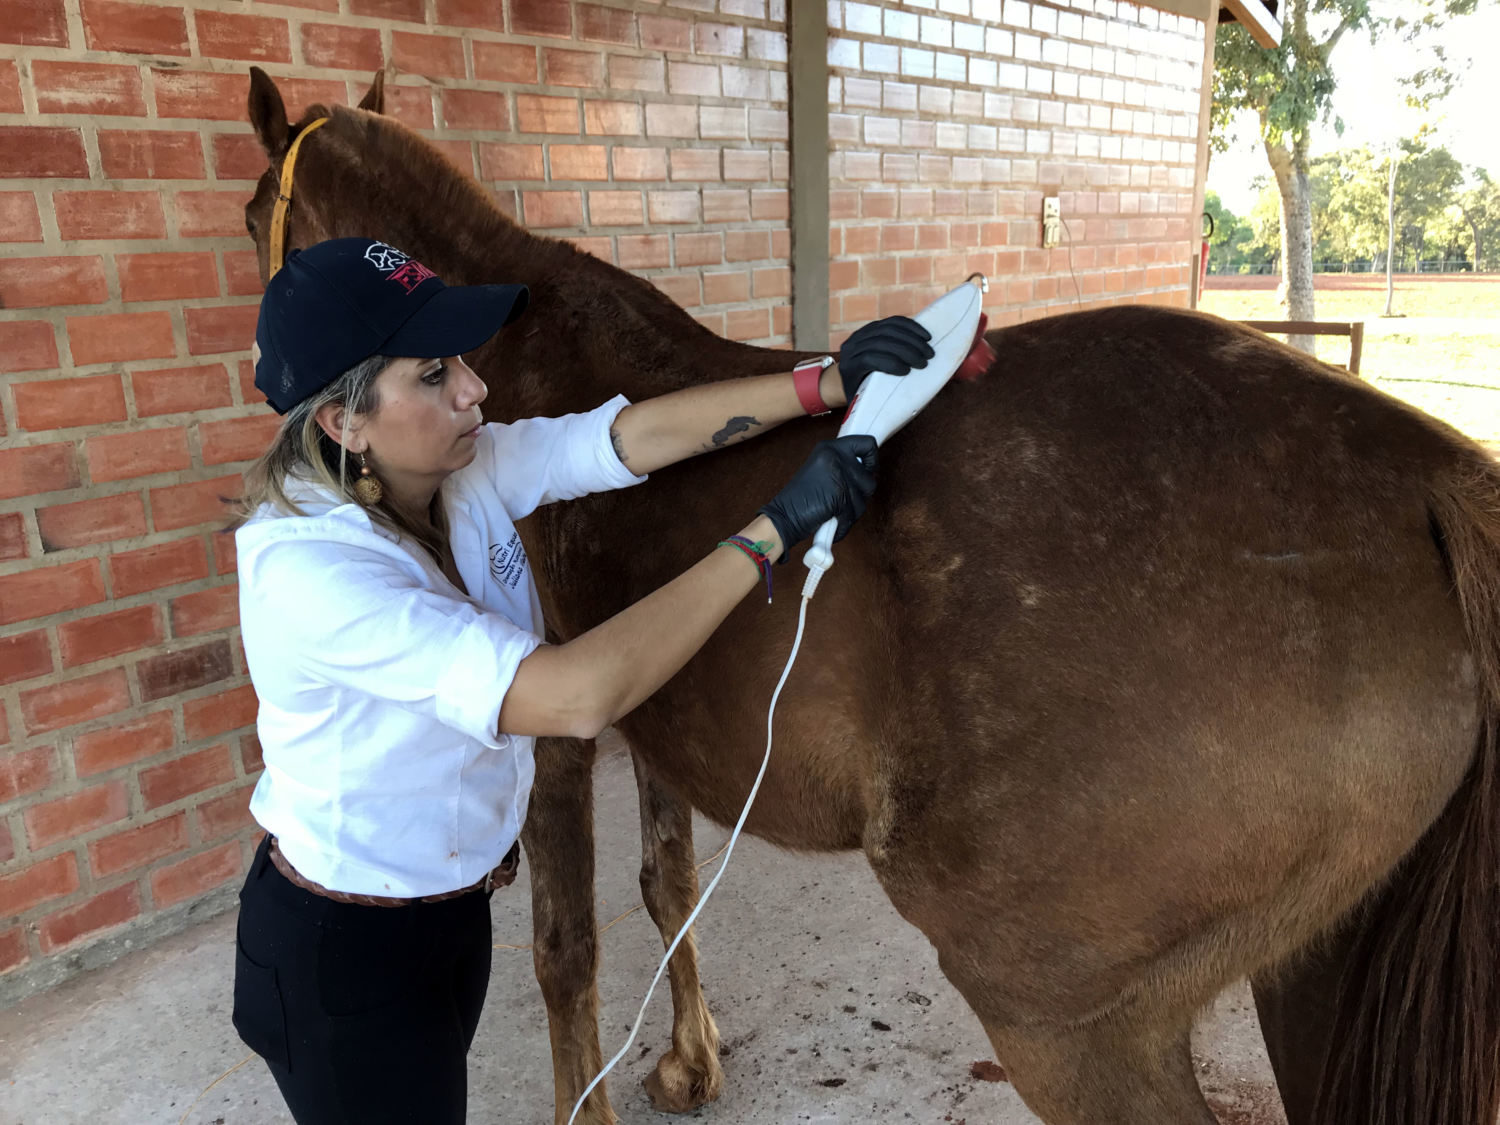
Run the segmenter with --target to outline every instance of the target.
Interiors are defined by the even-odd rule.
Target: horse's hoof
[[[656,1110],[665,1112],[684,1113],[716,1099],[722,1090],[723,1071],[716,1059],[710,1058],[707,1068],[696,1068],[686,1063],[674,1048],[663,1055],[652,1073],[646,1077],[643,1084]]]

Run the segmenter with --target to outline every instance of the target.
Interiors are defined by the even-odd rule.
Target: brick
[[[204,464],[218,464],[256,459],[269,447],[280,426],[280,418],[272,413],[242,418],[200,423],[198,427]]]
[[[323,79],[283,78],[278,80],[278,85],[292,120],[296,120],[305,108],[315,104],[326,106],[343,104],[347,96],[347,85],[343,80]],[[243,108],[240,120],[244,120]]]
[[[196,355],[247,350],[253,344],[258,311],[258,304],[239,305],[184,309],[189,354]]]
[[[717,232],[681,233],[673,236],[677,262],[680,267],[720,264],[723,260],[723,237]]]
[[[39,110],[44,113],[75,113],[109,115],[144,116],[147,110],[137,67],[39,59],[32,62],[32,77]]]
[[[195,536],[126,552],[118,552],[109,557],[108,564],[114,596],[120,598],[173,585],[204,579],[209,574],[206,548],[201,539]]]
[[[142,417],[204,410],[231,405],[233,400],[226,368],[221,362],[201,366],[172,368],[135,372],[130,375],[138,415]],[[147,447],[134,448],[132,444],[137,434],[91,439],[86,447],[94,481],[119,479],[142,474],[133,469],[134,460],[148,453]],[[172,469],[185,468],[190,464],[183,431],[159,431],[145,431],[153,443],[165,443]],[[162,462],[148,456],[146,464],[157,465]],[[154,466],[149,472],[168,471]]]
[[[654,223],[686,223],[699,221],[700,209],[698,192],[692,191],[662,191],[647,192],[650,220]]]
[[[584,41],[608,43],[629,46],[635,45],[636,35],[634,16],[630,11],[590,4],[577,4],[576,9],[578,38]]]
[[[771,178],[770,153],[766,151],[726,150],[723,155],[723,178],[728,181],[746,181],[767,180]]]
[[[694,49],[697,54],[736,57],[742,57],[744,53],[744,29],[735,26],[705,22],[699,22],[694,27]]]
[[[256,180],[267,168],[267,157],[257,139],[250,133],[223,133],[214,135],[212,145],[215,174],[218,181],[235,180]]]
[[[574,191],[528,191],[522,193],[525,224],[530,227],[583,226],[581,193]]]
[[[243,237],[246,231],[244,210],[247,200],[242,191],[184,191],[177,193],[175,203],[179,232],[184,237]]]
[[[39,213],[34,193],[29,191],[0,192],[0,241],[15,243],[42,241],[42,233]]]
[[[24,932],[19,926],[0,933],[0,976],[26,964],[29,958]]]
[[[653,137],[695,138],[698,136],[698,120],[697,107],[690,105],[668,105],[657,103],[651,103],[646,106],[646,134]]]
[[[576,98],[528,94],[517,94],[515,99],[518,131],[525,133],[578,133],[578,104]]]
[[[431,78],[450,78],[463,79],[467,75],[462,41],[459,37],[394,31],[392,35],[393,62],[404,72],[418,74]]]
[[[588,193],[590,224],[600,226],[623,225],[639,225],[644,218],[641,194],[638,190],[626,191],[592,191]]]
[[[68,32],[63,0],[7,0],[4,20],[0,22],[0,42],[30,46],[45,46],[66,47],[68,43]]]
[[[661,148],[644,148],[628,146],[616,146],[610,155],[616,179],[627,181],[659,181],[667,178],[667,163],[666,150]]]
[[[11,917],[19,915],[44,902],[71,894],[79,888],[79,882],[76,856],[71,852],[66,852],[0,877],[0,917]]]
[[[56,192],[52,198],[61,237],[66,240],[83,239],[158,239],[166,236],[165,220],[159,195],[154,192],[89,191],[85,192]]]
[[[81,903],[46,916],[39,924],[40,945],[43,953],[53,953],[110,929],[124,924],[139,915],[141,911],[138,885],[126,884],[93,896]]]
[[[206,175],[201,140],[196,133],[180,131],[136,130],[101,130],[98,136],[103,171],[107,177],[114,179],[201,179]]]
[[[725,235],[725,259],[731,261],[759,260],[770,257],[770,243],[768,231],[727,231]]]
[[[554,144],[549,147],[551,166],[551,180],[556,181],[581,180],[608,180],[608,173],[606,151],[603,145],[568,145]]]
[[[45,630],[35,630],[28,632],[0,638],[0,685],[37,677],[53,671],[53,661]]]
[[[19,700],[23,721],[29,733],[35,734],[57,729],[118,712],[130,706],[129,692],[123,669],[113,669],[65,682],[21,692]]]
[[[617,136],[639,136],[643,133],[640,106],[633,102],[592,100],[584,103],[585,131],[592,135]]]
[[[188,844],[186,811],[180,811],[167,817],[90,842],[88,846],[89,863],[95,877],[105,877],[141,867],[172,854],[185,850]]]
[[[507,131],[509,124],[509,109],[504,95],[497,92],[473,90],[445,89],[441,95],[443,119],[447,127],[454,129],[471,129],[495,131]]]
[[[479,80],[514,83],[536,83],[538,79],[538,52],[536,47],[526,45],[483,42],[473,42],[475,76]]]
[[[24,519],[21,513],[0,513],[0,561],[10,561],[26,557],[28,553],[26,533]]]
[[[521,180],[545,180],[542,145],[499,144],[482,142],[480,147],[481,178],[488,180],[498,180],[510,182]]]
[[[8,309],[97,304],[109,299],[102,259],[96,255],[78,255],[65,257],[0,258],[0,306]]]
[[[544,75],[543,81],[549,85],[584,88],[601,88],[604,84],[604,59],[597,51],[581,51],[556,48],[544,48],[542,52]]]
[[[623,268],[633,270],[671,266],[671,248],[669,235],[622,235],[619,239],[619,265]]]
[[[671,152],[671,176],[672,180],[707,181],[719,181],[721,174],[721,150],[716,149],[676,149]]]
[[[63,667],[68,668],[133,651],[159,643],[163,637],[161,622],[155,606],[146,605],[62,623],[57,629]]]
[[[424,0],[350,0],[349,10],[351,14],[381,19],[401,20],[411,22],[422,22],[425,16]]]
[[[26,809],[23,817],[31,847],[36,851],[61,841],[83,835],[102,826],[122,820],[127,816],[129,803],[124,782],[116,781],[93,787]]]
[[[234,773],[228,745],[219,744],[156,766],[142,769],[139,774],[139,782],[146,809],[153,809],[232,780]]]
[[[227,678],[233,674],[230,646],[227,641],[220,640],[143,659],[135,666],[142,700],[148,702],[194,689]]]
[[[194,812],[201,840],[210,841],[257,826],[249,810],[249,802],[255,786],[251,784],[240,788],[222,796],[205,801],[196,806]]]
[[[441,25],[460,28],[485,28],[496,31],[504,31],[503,8],[492,0],[436,0],[436,22]]]
[[[382,68],[384,62],[378,29],[348,27],[332,24],[304,23],[301,28],[301,43],[304,62],[311,66],[371,72]]]
[[[150,489],[150,500],[156,530],[165,531],[201,523],[222,521],[227,517],[226,502],[241,494],[243,486],[238,474],[206,480]]]
[[[638,20],[641,47],[646,49],[679,52],[687,52],[692,50],[692,25],[686,20],[669,17],[639,15]]]
[[[660,59],[618,55],[611,55],[608,61],[608,86],[614,90],[628,90],[652,92],[664,92],[666,88],[666,63]]]
[[[119,374],[78,378],[39,380],[13,384],[18,425],[21,429],[36,431],[122,421],[127,417],[122,381]]]
[[[95,604],[105,600],[98,559],[84,559],[73,562],[0,576],[0,624],[8,624]]]
[[[176,743],[170,711],[158,711],[109,728],[78,735],[73,739],[73,760],[79,777],[85,777],[140,761],[170,749]]]
[[[513,34],[570,38],[572,31],[571,4],[557,3],[557,0],[511,0],[510,8],[511,20],[511,30]]]
[[[242,74],[216,73],[152,69],[151,78],[159,117],[220,120],[242,122],[246,114],[246,81]]]
[[[97,363],[171,357],[176,350],[169,313],[162,311],[71,317],[65,319],[74,364],[82,366]]]
[[[253,687],[248,684],[216,695],[185,702],[183,706],[184,729],[188,740],[195,740],[254,725],[258,711],[258,700]]]
[[[220,295],[216,264],[212,252],[178,252],[174,253],[131,254],[116,254],[116,263],[120,278],[122,299],[126,302],[214,297]]]
[[[225,295],[230,296],[260,296],[264,290],[260,280],[258,259],[255,250],[227,251],[222,252],[225,277]]]
[[[0,178],[88,178],[89,172],[81,132],[78,128],[21,126],[0,126]]]
[[[679,61],[668,62],[667,72],[668,86],[672,93],[681,95],[710,96],[718,96],[720,92],[718,67],[714,65]]]
[[[190,54],[185,15],[180,8],[120,2],[116,0],[82,0],[81,10],[87,47],[95,50],[145,54],[186,56]]]
[[[172,864],[153,872],[150,877],[151,891],[156,907],[163,908],[204,893],[235,878],[240,873],[242,861],[240,843],[232,841],[200,855]]]
[[[43,445],[0,449],[0,500],[76,487],[81,483],[73,446],[69,443],[55,443]]]
[[[291,62],[288,22],[283,19],[237,13],[198,9],[195,13],[199,53],[205,57],[252,60],[266,62]]]
[[[236,544],[234,531],[218,531],[211,536],[216,574],[234,573],[237,569]]]
[[[0,757],[0,804],[44,790],[52,781],[52,749],[48,747],[39,747]],[[4,735],[4,713],[0,710],[0,740]]]
[[[730,310],[725,315],[725,335],[734,340],[747,340],[763,338],[770,334],[770,324],[769,309],[748,309]]]
[[[700,289],[700,277],[695,273],[688,273],[652,278],[652,284],[656,286],[667,296],[681,307],[690,308],[701,304]],[[707,323],[701,319],[699,323]]]
[[[19,73],[16,62],[11,59],[0,59],[0,112],[20,114],[26,112],[21,94]]]
[[[38,529],[44,551],[50,552],[142,535],[147,531],[144,506],[139,494],[130,493],[107,497],[100,497],[37,509]]]
[[[231,584],[200,591],[173,599],[169,606],[173,635],[180,638],[234,627],[238,621],[238,585]]]
[[[88,439],[85,448],[91,479],[98,483],[185,469],[191,467],[191,459],[186,440],[186,431],[181,428],[171,427],[140,430]]]
[[[727,273],[704,273],[703,278],[703,299],[705,304],[716,304],[746,301],[750,295],[750,278],[748,272],[736,271]]]

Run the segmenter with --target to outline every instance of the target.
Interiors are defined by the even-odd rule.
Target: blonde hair
[[[374,521],[395,534],[415,540],[441,562],[444,556],[446,534],[440,505],[434,505],[434,527],[418,527],[402,513],[384,503],[362,504],[353,488],[360,475],[350,464],[348,450],[343,442],[333,440],[318,422],[317,413],[328,404],[344,408],[343,441],[347,441],[351,414],[375,414],[380,405],[376,384],[379,375],[393,359],[376,354],[358,362],[323,389],[307,397],[288,411],[269,448],[245,471],[245,491],[236,508],[237,523],[246,522],[265,504],[289,515],[307,515],[288,494],[288,482],[296,478],[321,487],[341,501],[360,505]]]

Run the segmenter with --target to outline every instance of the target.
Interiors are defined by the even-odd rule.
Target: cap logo
[[[427,279],[433,277],[434,273],[402,251],[381,242],[373,242],[365,251],[364,257],[379,270],[387,274],[387,280],[397,282],[409,293]]]

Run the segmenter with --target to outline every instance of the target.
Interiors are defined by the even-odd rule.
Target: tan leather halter
[[[292,200],[294,168],[300,145],[307,136],[327,122],[330,118],[322,117],[315,120],[303,129],[293,141],[284,160],[280,178],[279,192],[274,207],[272,219],[269,267],[269,276],[274,277],[283,264],[288,210]]]

